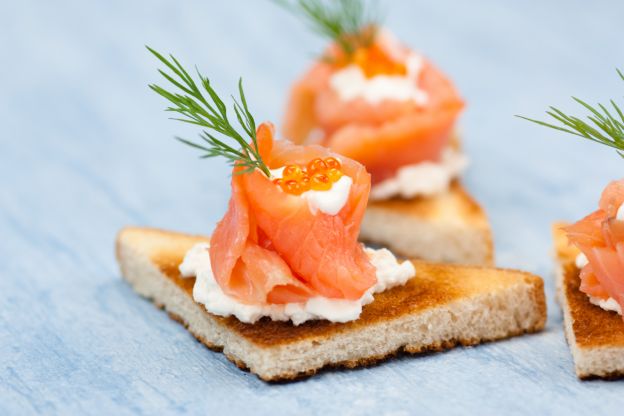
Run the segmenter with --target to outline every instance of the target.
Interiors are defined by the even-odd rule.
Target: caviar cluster
[[[392,57],[379,45],[374,44],[368,47],[359,47],[352,55],[345,59],[339,60],[339,66],[345,66],[352,63],[360,67],[368,79],[378,75],[386,75],[405,76],[407,72],[405,64],[397,61]]]
[[[333,183],[339,180],[343,175],[340,161],[332,156],[324,159],[318,158],[313,159],[305,166],[294,164],[286,165],[283,170],[282,178],[274,179],[273,183],[280,187],[284,192],[295,195],[299,195],[309,190],[322,191],[331,189]]]

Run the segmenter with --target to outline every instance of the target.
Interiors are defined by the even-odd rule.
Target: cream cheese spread
[[[612,311],[622,315],[622,310],[619,304],[613,298],[603,299],[590,296],[589,295],[589,299],[591,303],[598,306],[607,311]]]
[[[584,253],[579,253],[576,258],[575,260],[575,264],[578,269],[581,269],[586,266],[589,262],[587,258]]]
[[[314,216],[319,211],[329,215],[337,215],[345,205],[348,199],[353,181],[351,177],[343,175],[339,180],[335,182],[329,190],[323,191],[311,190],[304,192],[299,196],[307,201],[310,211]],[[271,179],[282,178],[283,167],[271,170]]]
[[[403,166],[397,172],[395,176],[374,185],[371,190],[370,195],[370,200],[382,200],[394,197],[412,198],[418,196],[430,196],[443,192],[447,190],[452,180],[457,177],[465,170],[468,165],[468,158],[460,152],[450,149],[445,149],[439,162],[421,162],[416,164]]]
[[[323,191],[310,190],[301,194],[301,197],[307,200],[310,211],[315,214],[319,211],[329,215],[337,215],[346,203],[348,199],[352,183],[352,180],[349,176],[343,175],[339,180],[332,184],[332,186],[329,190]]]
[[[423,57],[412,52],[406,59],[406,72],[405,76],[391,75],[376,75],[368,79],[359,65],[352,64],[345,67],[332,75],[329,82],[331,87],[343,101],[349,101],[354,99],[361,98],[372,104],[377,104],[384,100],[412,101],[419,105],[425,105],[428,99],[427,93],[418,87],[418,80],[423,64]]]
[[[303,303],[291,303],[283,305],[269,304],[245,304],[224,293],[216,281],[212,272],[210,260],[208,243],[199,243],[188,251],[179,269],[183,277],[196,277],[193,292],[193,297],[196,302],[203,304],[207,311],[213,314],[221,316],[234,316],[242,322],[253,323],[264,317],[279,321],[292,321],[295,326],[310,320],[324,319],[333,322],[346,322],[358,319],[362,311],[363,306],[372,302],[374,293],[378,293],[393,287],[404,284],[415,275],[415,268],[410,261],[399,262],[391,252],[385,249],[377,249],[365,248],[366,252],[376,270],[377,283],[372,287],[358,300],[333,299],[322,297],[314,297]]]
[[[624,204],[621,204],[616,213],[616,220],[620,221],[624,221]]]

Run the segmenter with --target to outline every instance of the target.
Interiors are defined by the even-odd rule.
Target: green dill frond
[[[243,131],[244,135],[233,126],[228,117],[227,107],[211,85],[209,79],[197,71],[199,86],[173,55],[169,55],[168,59],[147,45],[146,47],[153,55],[170,70],[172,74],[159,69],[159,73],[179,91],[173,92],[154,84],[148,85],[152,90],[169,101],[171,105],[165,110],[179,114],[173,119],[205,128],[199,135],[201,141],[196,142],[178,137],[175,138],[185,144],[202,151],[202,158],[225,157],[231,164],[242,168],[234,173],[251,173],[257,168],[270,177],[270,170],[263,161],[259,153],[256,137],[256,126],[255,121],[248,108],[242,85],[242,79],[239,80],[238,89],[240,102],[232,96],[234,102],[233,109],[238,122]],[[233,141],[232,146],[212,133],[218,134]]]
[[[336,42],[347,55],[351,55],[359,46],[369,46],[374,40],[377,28],[381,20],[376,4],[367,3],[366,0],[273,0],[280,5],[308,23],[315,32]]]
[[[554,124],[518,115],[517,117],[533,122],[537,124],[574,135],[580,137],[614,148],[620,156],[624,158],[624,111],[612,98],[607,105],[599,104],[593,106],[578,98],[572,97],[571,98],[590,112],[586,117],[588,121],[566,114],[557,108],[551,106],[546,113],[561,124]],[[621,79],[624,80],[624,73],[618,69],[616,70]]]

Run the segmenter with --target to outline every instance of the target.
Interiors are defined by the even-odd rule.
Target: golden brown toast
[[[465,190],[457,179],[451,185],[448,191],[434,196],[409,199],[396,198],[383,201],[370,201],[361,228],[360,239],[387,247],[392,251],[408,258],[418,258],[430,261],[480,265],[493,265],[494,253],[491,229],[484,210],[478,204]]]
[[[324,366],[354,367],[369,364],[401,351],[412,353],[443,350],[459,344],[470,345],[540,330],[545,324],[546,310],[542,278],[524,272],[489,268],[433,264],[415,261],[417,275],[404,286],[375,295],[375,301],[365,307],[359,320],[342,324],[325,321],[311,321],[295,326],[287,322],[275,322],[265,319],[253,324],[242,323],[233,317],[224,318],[208,313],[202,305],[195,302],[192,296],[194,278],[181,278],[178,268],[187,250],[208,238],[145,228],[126,228],[120,232],[117,241],[117,256],[123,276],[139,294],[151,299],[188,328],[191,333],[210,348],[222,350],[228,358],[242,368],[246,368],[265,380],[285,380],[313,374]]]
[[[590,302],[587,295],[580,291],[580,272],[575,263],[576,256],[580,253],[577,248],[569,244],[565,232],[561,229],[567,224],[561,223],[555,223],[552,228],[557,264],[557,288],[558,300],[562,308],[566,336],[572,352],[578,377],[583,379],[588,378],[614,378],[624,376],[624,322],[621,316],[614,312],[606,311]]]

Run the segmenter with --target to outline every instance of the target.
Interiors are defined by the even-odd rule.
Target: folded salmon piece
[[[375,269],[357,239],[370,188],[370,176],[362,165],[340,155],[342,173],[353,180],[347,201],[336,215],[311,210],[306,198],[285,192],[260,170],[237,175],[235,166],[232,178],[232,194],[227,212],[216,228],[211,238],[210,256],[214,277],[224,292],[242,302],[253,304],[262,303],[280,304],[302,302],[314,296],[352,300],[358,299],[376,283]],[[275,141],[273,125],[265,123],[257,128],[258,148],[263,161],[270,169],[278,169],[290,164],[304,165],[316,158],[339,157],[327,149],[317,146],[302,146],[284,141]]]
[[[447,147],[457,118],[465,105],[451,81],[427,59],[414,53],[384,31],[379,31],[372,45],[361,49],[348,61],[336,45],[331,45],[325,55],[326,59],[316,62],[308,72],[293,86],[288,103],[283,128],[285,137],[297,143],[304,143],[314,135],[324,145],[339,153],[362,163],[371,174],[373,184],[393,176],[400,167],[425,161],[439,161],[443,150]],[[332,77],[349,65],[358,65],[372,79],[377,76],[403,76],[410,57],[417,57],[418,71],[412,82],[423,95],[423,100],[399,99],[367,100],[361,97],[353,97],[346,99],[332,87]],[[361,54],[366,57],[358,60]]]
[[[599,205],[599,209],[572,225],[565,228],[569,241],[577,247],[586,257],[588,262],[581,270],[581,283],[580,290],[590,296],[604,300],[612,297],[620,306],[621,310],[624,310],[624,219],[618,217],[618,212],[624,201],[624,179],[611,182],[605,189],[602,194]]]

